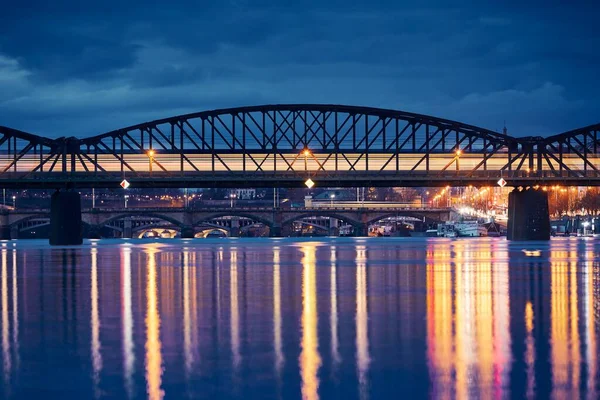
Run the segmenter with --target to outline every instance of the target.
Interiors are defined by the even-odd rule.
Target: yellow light
[[[456,155],[459,156],[463,153],[462,152],[459,148],[457,151],[456,149]]]
[[[304,156],[308,156],[312,153],[307,149],[305,149],[303,152]]]
[[[315,184],[310,178],[305,181],[305,184],[310,190]]]
[[[153,150],[149,150],[147,153],[149,157],[153,157],[155,155],[155,151]]]

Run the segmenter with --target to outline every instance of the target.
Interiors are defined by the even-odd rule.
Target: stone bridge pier
[[[548,193],[542,190],[538,190],[531,188],[520,190],[516,187],[509,195],[508,223],[507,230],[507,240],[549,240],[551,232],[549,216]]]
[[[193,215],[188,208],[182,212],[181,238],[191,239],[195,237],[194,223]]]
[[[0,240],[10,240],[11,238],[11,227],[9,221],[9,215],[7,210],[3,210],[2,214],[0,214]]]
[[[79,245],[83,243],[82,221],[81,204],[80,193],[68,190],[62,192],[57,190],[51,197],[50,222],[50,238],[49,240],[51,245]]]

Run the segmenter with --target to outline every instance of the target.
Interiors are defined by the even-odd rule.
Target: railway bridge
[[[490,186],[501,180],[517,190],[510,197],[508,238],[537,239],[550,237],[546,194],[534,188],[539,185],[592,186],[600,185],[598,124],[546,137],[524,131],[524,136],[513,136],[450,120],[396,110],[340,105],[314,104],[293,104],[244,107],[204,111],[147,122],[86,138],[72,136],[53,139],[0,126],[0,185],[5,188],[55,188],[63,190],[67,188],[116,188],[123,179],[137,188],[152,187],[299,187],[316,185],[324,187],[409,186]],[[58,211],[53,214],[59,243],[80,242],[76,233],[68,240],[68,229],[78,229],[79,223],[69,224],[66,215]],[[72,208],[78,201],[72,194],[56,195],[55,207]]]

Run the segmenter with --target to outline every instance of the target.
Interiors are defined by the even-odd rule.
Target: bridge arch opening
[[[154,237],[155,233],[164,238],[169,237],[176,237],[182,228],[182,224],[176,219],[168,216],[154,213],[134,214],[123,213],[109,218],[102,222],[96,227],[99,232],[101,237],[120,237],[125,238]],[[166,231],[164,235],[161,232]]]
[[[196,238],[222,238],[229,237],[230,233],[225,229],[218,228],[212,227],[208,227],[208,228],[197,231],[194,236]]]
[[[434,229],[440,221],[427,216],[417,214],[408,212],[398,212],[394,213],[384,213],[371,218],[366,223],[369,236],[410,236],[419,232],[424,232],[428,229]]]
[[[136,231],[134,235],[136,238],[143,239],[156,238],[165,239],[169,239],[174,238],[181,234],[178,229],[165,228],[155,227],[153,228],[146,228]]]
[[[15,239],[48,239],[50,235],[50,213],[40,213],[38,214],[30,215],[12,222],[9,226],[10,238]],[[94,231],[94,226],[82,221],[81,226],[82,233],[86,236],[90,236],[90,233]]]
[[[360,234],[361,227],[359,222],[345,216],[334,213],[320,213],[316,214],[311,212],[290,217],[282,222],[282,232],[283,236],[355,236]]]
[[[205,217],[195,222],[193,226],[195,231],[207,231],[203,227],[213,228],[229,236],[235,237],[246,236],[254,237],[265,236],[269,236],[271,232],[272,222],[264,218],[249,214],[242,214],[230,215],[227,213],[220,213]],[[212,234],[216,235],[217,231]]]

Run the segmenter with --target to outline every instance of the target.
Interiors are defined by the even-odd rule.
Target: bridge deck
[[[308,174],[300,174],[296,172],[232,172],[198,173],[189,172],[179,173],[160,172],[152,173],[101,173],[97,174],[80,172],[72,173],[5,173],[0,179],[0,184],[5,188],[33,188],[43,189],[62,188],[69,186],[80,188],[118,188],[121,181],[126,178],[130,183],[132,188],[206,188],[210,187],[229,188],[261,188],[270,187],[293,188],[305,188],[304,182],[309,177],[319,187],[441,187],[449,185],[454,186],[495,186],[501,177],[506,180],[508,186],[560,185],[565,186],[600,186],[600,172],[590,172],[586,174],[570,171],[558,175],[548,171],[535,172],[517,171],[476,171],[420,172],[372,171],[327,172],[319,171]]]

